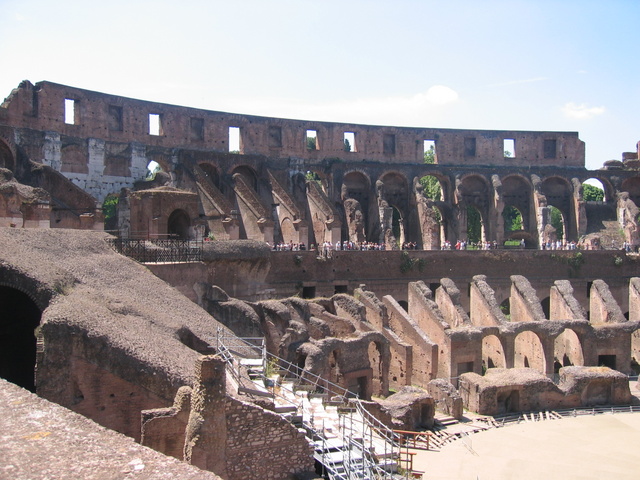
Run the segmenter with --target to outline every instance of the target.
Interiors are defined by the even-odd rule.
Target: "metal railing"
[[[267,382],[267,365],[271,365],[270,369],[277,371],[282,379],[293,381],[293,389],[289,389],[280,383],[279,388],[289,391],[295,398],[295,386],[311,387],[310,392],[326,394],[330,402],[352,407],[344,409],[349,413],[339,413],[339,429],[341,433],[341,441],[339,446],[332,444],[325,434],[324,421],[321,429],[316,428],[312,419],[303,423],[308,435],[318,447],[317,455],[332,479],[337,480],[371,479],[376,478],[384,479],[399,478],[394,472],[393,462],[397,462],[400,456],[399,437],[389,428],[369,413],[358,398],[348,398],[354,395],[346,389],[268,352],[263,338],[242,338],[227,334],[219,328],[213,346],[226,362],[229,372],[236,381],[240,382],[240,358],[262,359],[263,370],[262,377]],[[330,454],[329,449],[339,452],[343,461],[337,465]],[[286,398],[275,392],[275,387],[271,393],[275,397]],[[302,403],[296,407],[302,412]]]
[[[136,239],[114,238],[107,240],[112,247],[119,253],[129,257],[141,263],[175,263],[198,262],[202,261],[203,255],[203,241],[186,240],[176,239]]]

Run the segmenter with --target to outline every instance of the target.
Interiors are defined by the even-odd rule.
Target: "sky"
[[[49,81],[116,95],[211,110],[296,119],[410,127],[578,132],[586,147],[586,167],[599,169],[605,160],[621,159],[622,152],[635,151],[640,137],[640,65],[639,0],[393,0],[181,0],[111,0],[102,2],[61,0],[0,0],[0,98],[6,97],[22,80]]]

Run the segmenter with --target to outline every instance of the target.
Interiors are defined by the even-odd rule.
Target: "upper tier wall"
[[[577,132],[543,132],[464,130],[378,126],[283,119],[211,111],[138,100],[80,89],[44,81],[34,85],[24,80],[4,102],[0,111],[0,123],[76,137],[95,138],[117,142],[135,142],[169,148],[186,148],[227,152],[236,148],[230,144],[230,127],[238,127],[240,139],[238,148],[241,153],[283,158],[292,157],[314,160],[347,156],[350,161],[364,160],[391,163],[424,163],[425,141],[435,141],[436,163],[446,165],[539,166],[562,166],[585,167],[585,147]],[[308,149],[307,130],[315,131],[317,139],[317,149]],[[354,134],[348,137],[353,151],[345,152],[345,133]],[[157,115],[158,127],[153,127],[150,115]],[[505,150],[510,150],[513,156],[505,157]]]

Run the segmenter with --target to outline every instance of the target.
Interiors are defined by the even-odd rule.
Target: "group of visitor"
[[[316,245],[312,243],[309,248],[310,251],[318,251],[318,254],[326,258],[331,258],[334,251],[383,251],[387,250],[387,246],[383,243],[366,242],[340,241],[334,243],[326,241],[321,244]],[[491,250],[498,249],[498,245],[497,241],[469,242],[465,240],[460,240],[453,244],[446,239],[441,245],[440,250]],[[557,240],[544,242],[540,245],[542,250],[553,250],[602,249],[597,241],[592,243],[578,244],[574,241],[568,241]],[[273,251],[307,251],[306,243],[283,242],[272,244],[267,243]],[[405,242],[402,246],[402,250],[421,250],[416,242]],[[621,250],[628,253],[638,250],[629,242],[625,241],[622,245]],[[511,246],[517,248],[526,248],[525,240],[520,240],[519,245]]]
[[[288,243],[283,242],[275,244],[270,248],[275,251],[305,251],[306,247],[305,243],[296,243],[290,242]],[[271,246],[268,241],[267,245]]]
[[[578,247],[577,243],[573,241],[568,242],[559,240],[555,241],[547,241],[546,243],[542,243],[542,250],[576,250]]]
[[[465,240],[461,240],[457,241],[454,246],[450,241],[445,240],[441,246],[441,250],[490,250],[497,249],[498,245],[497,241],[469,242]],[[520,245],[523,249],[525,246],[524,241],[521,241]]]

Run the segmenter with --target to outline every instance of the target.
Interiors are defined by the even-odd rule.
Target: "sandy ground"
[[[486,431],[469,436],[466,445],[460,440],[447,445],[439,452],[430,452],[415,449],[414,469],[424,471],[423,479],[468,479],[472,480],[531,479],[542,480],[561,479],[640,479],[640,414],[608,414],[520,424]]]

